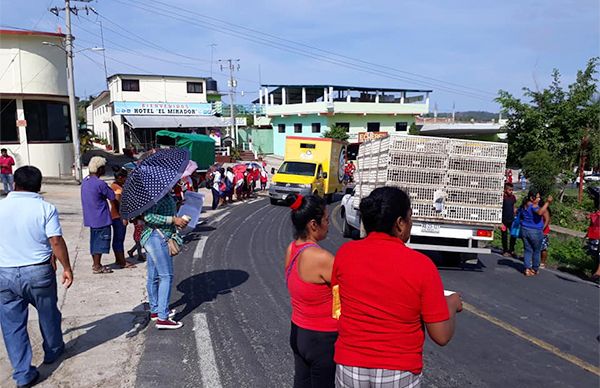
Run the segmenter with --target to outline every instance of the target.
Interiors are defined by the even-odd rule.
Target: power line
[[[341,61],[333,58],[325,57],[294,47],[266,39],[253,37],[242,33],[227,27],[218,26],[213,23],[207,22],[202,23],[194,19],[189,19],[187,16],[179,14],[170,9],[167,15],[163,9],[149,8],[136,4],[127,3],[120,0],[113,0],[151,13],[154,15],[158,14],[168,18],[186,22],[188,24],[203,27],[201,28],[211,29],[256,43],[267,46],[276,48],[280,50],[312,58],[319,61],[328,63],[391,79],[399,80],[404,82],[409,81],[435,88],[439,90],[448,92],[452,94],[457,94],[489,102],[490,98],[477,93],[460,90],[435,84],[431,82],[413,79],[401,76],[385,71],[375,69],[367,68],[363,66]]]

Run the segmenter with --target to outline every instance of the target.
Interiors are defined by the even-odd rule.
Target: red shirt
[[[592,213],[589,216],[591,222],[590,223],[587,234],[587,238],[588,238],[592,240],[600,239],[600,211],[596,211],[598,212]]]
[[[437,268],[428,257],[409,248],[400,240],[384,233],[372,232],[364,240],[348,242],[342,246],[336,254],[332,276],[332,285],[339,284],[341,311],[339,323],[339,336],[335,346],[335,362],[347,366],[407,371],[417,374],[422,371],[423,364],[422,357],[424,338],[424,330],[422,322],[433,323],[449,320],[449,313],[447,303],[443,293],[443,287]]]
[[[315,284],[307,282],[301,279],[298,273],[298,260],[303,259],[298,256],[294,262],[291,261],[301,247],[312,243],[302,244],[298,245],[294,242],[291,242],[290,262],[286,268],[286,277],[289,269],[289,277],[287,277],[287,285],[290,296],[292,311],[291,321],[298,326],[305,329],[324,332],[337,332],[338,321],[332,318],[333,295],[330,287],[325,284]],[[291,269],[288,267],[292,265]]]
[[[1,155],[0,156],[0,174],[13,174],[12,167],[15,163],[14,159],[9,155],[5,157]]]

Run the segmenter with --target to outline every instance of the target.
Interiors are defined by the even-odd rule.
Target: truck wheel
[[[270,203],[273,205],[277,205],[278,201],[275,199],[274,198],[270,198]]]

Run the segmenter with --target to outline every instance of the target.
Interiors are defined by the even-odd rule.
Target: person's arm
[[[115,192],[110,188],[106,182],[101,182],[104,184],[101,184],[101,192],[105,198],[111,201],[115,200]]]
[[[544,222],[544,225],[543,230],[545,230],[548,226],[550,222],[550,216],[548,211],[546,211],[541,215]]]
[[[453,336],[455,329],[455,317],[456,313],[462,311],[462,303],[458,294],[455,293],[446,297],[448,307],[449,319],[444,321],[431,323],[425,323],[428,334],[433,341],[440,346],[444,346],[447,345]]]
[[[70,263],[68,251],[66,244],[62,236],[54,236],[49,238],[49,240],[53,254],[53,266],[56,270],[56,264],[54,260],[58,260],[63,268],[61,279],[62,284],[65,288],[69,288],[73,282],[73,274]]]
[[[13,158],[11,157],[9,157],[8,160],[9,160],[8,162],[8,166],[14,166],[15,164],[15,162]]]
[[[545,212],[546,213],[549,206],[553,201],[553,198],[550,194],[542,207],[537,209],[538,210],[534,210],[535,213],[541,216],[543,216]]]
[[[329,285],[331,284],[332,270],[333,272],[334,257],[331,253],[324,249],[321,249],[317,257],[317,267],[320,278],[327,284]]]

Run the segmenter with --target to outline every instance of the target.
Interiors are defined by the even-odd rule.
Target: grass
[[[579,238],[566,236],[555,233],[551,233],[550,238],[550,245],[548,251],[548,256],[547,267],[555,268],[572,272],[582,277],[589,277],[595,270],[595,263],[591,256],[587,253],[584,240]],[[502,250],[501,231],[497,229],[492,242],[492,247]],[[515,248],[516,256],[523,257],[523,243],[522,239],[518,239]]]

